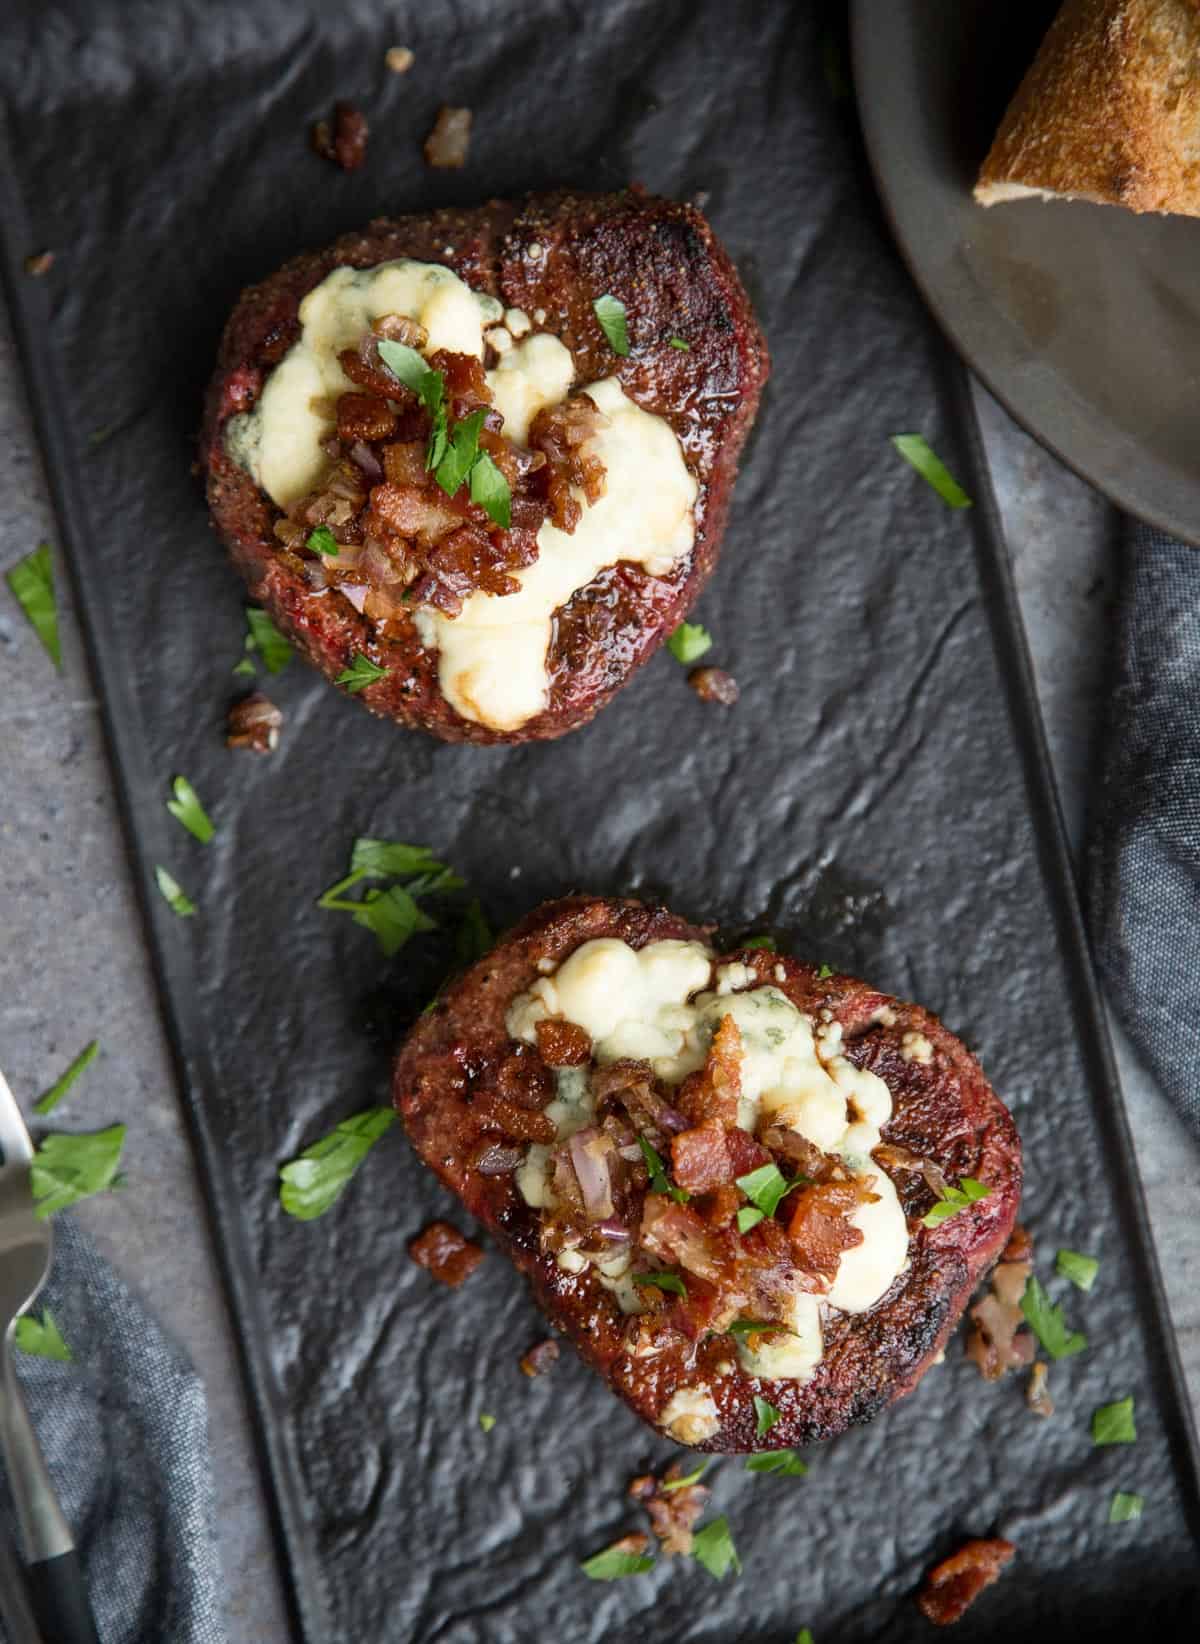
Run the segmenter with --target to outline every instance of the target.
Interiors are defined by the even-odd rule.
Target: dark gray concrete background
[[[288,1637],[240,1379],[191,1156],[183,1126],[113,799],[94,690],[81,649],[66,578],[57,578],[65,671],[59,679],[6,588],[0,593],[0,904],[0,1065],[27,1106],[91,1037],[101,1040],[102,1054],[70,1099],[72,1128],[127,1121],[126,1190],[84,1204],[78,1213],[134,1288],[189,1351],[208,1387],[230,1644],[273,1644]],[[977,401],[1034,660],[1042,708],[1071,842],[1077,847],[1085,820],[1089,776],[1105,698],[1109,622],[1116,581],[1117,520],[1107,505],[1024,434],[981,389]],[[1200,1397],[1200,1153],[1118,1034],[1118,1054],[1142,1176],[1193,1403]],[[0,491],[8,500],[0,518],[0,572],[55,531],[7,326],[0,328]]]

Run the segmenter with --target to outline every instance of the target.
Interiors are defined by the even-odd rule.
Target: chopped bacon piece
[[[735,705],[740,695],[740,689],[734,677],[724,670],[710,666],[692,670],[688,675],[688,684],[702,701],[727,706]]]
[[[496,1072],[495,1087],[500,1096],[519,1107],[542,1110],[555,1093],[555,1082],[553,1076],[531,1047],[520,1045],[501,1062]]]
[[[658,1093],[656,1078],[648,1062],[630,1059],[621,1059],[605,1067],[594,1069],[590,1076],[590,1089],[598,1107],[607,1100],[615,1100],[623,1107],[637,1130],[673,1135],[687,1128],[687,1119]]]
[[[543,1143],[553,1142],[557,1136],[553,1121],[543,1112],[517,1105],[492,1090],[485,1090],[476,1097],[472,1108],[481,1126],[498,1130],[503,1134],[519,1140]]]
[[[732,1225],[742,1201],[742,1196],[738,1188],[731,1183],[727,1183],[706,1194],[696,1206],[698,1212],[709,1226],[720,1230]]]
[[[539,1342],[525,1353],[520,1360],[520,1368],[526,1376],[533,1378],[546,1373],[554,1366],[560,1355],[559,1343],[551,1338]]]
[[[838,1163],[834,1157],[825,1153],[800,1133],[788,1127],[779,1125],[769,1125],[762,1133],[761,1140],[773,1154],[782,1154],[797,1165],[800,1173],[813,1183],[825,1180],[830,1176],[830,1168]]]
[[[349,445],[358,440],[387,440],[396,432],[398,419],[386,400],[370,394],[344,393],[337,400],[337,437]]]
[[[877,1196],[869,1192],[868,1185],[874,1178],[858,1178],[845,1182],[829,1182],[799,1190],[787,1229],[799,1266],[804,1272],[831,1283],[835,1279],[842,1253],[863,1243],[864,1233],[847,1219],[859,1204],[874,1200]]]
[[[399,486],[420,486],[426,483],[426,444],[421,441],[404,441],[385,445],[381,453],[384,472],[387,482]]]
[[[1033,1239],[1027,1228],[1021,1224],[1016,1224],[1001,1257],[1002,1263],[1012,1263],[1033,1262]]]
[[[444,495],[418,485],[397,485],[387,482],[372,489],[365,528],[369,531],[378,526],[402,536],[413,537],[425,544],[437,541],[446,533],[457,530],[462,524],[461,516],[452,509]]]
[[[334,107],[333,122],[321,121],[313,127],[312,140],[316,152],[346,171],[360,168],[365,161],[368,132],[368,123],[362,112],[347,102],[337,102]]]
[[[1048,1367],[1044,1360],[1036,1360],[1032,1366],[1026,1390],[1026,1403],[1031,1412],[1044,1418],[1053,1415],[1055,1406],[1048,1390]]]
[[[940,1626],[958,1621],[982,1590],[994,1582],[1014,1556],[1016,1549],[1012,1542],[999,1538],[969,1540],[960,1549],[931,1570],[917,1599],[918,1606],[929,1621]]]
[[[719,1240],[691,1207],[678,1204],[663,1194],[652,1193],[647,1196],[643,1209],[639,1242],[651,1253],[669,1264],[678,1264],[691,1273],[717,1284],[724,1271],[723,1250]]]
[[[725,1130],[718,1119],[711,1119],[674,1137],[670,1143],[674,1177],[678,1184],[690,1193],[703,1193],[731,1180],[733,1171],[725,1140]]]
[[[484,1252],[479,1246],[468,1240],[454,1226],[442,1221],[435,1221],[409,1243],[408,1248],[411,1259],[428,1271],[432,1277],[452,1288],[459,1287],[483,1260]]]
[[[438,112],[434,125],[423,146],[425,162],[431,168],[461,168],[466,164],[472,121],[472,110],[444,105]]]
[[[677,1101],[680,1110],[695,1126],[714,1118],[727,1127],[736,1126],[741,1085],[742,1039],[736,1020],[728,1015],[722,1018],[714,1035],[704,1069],[688,1076],[680,1088]]]
[[[255,692],[233,704],[228,712],[226,728],[226,745],[233,749],[246,749],[262,754],[270,753],[277,746],[283,719],[282,711],[261,692]]]
[[[660,1480],[653,1474],[641,1475],[632,1479],[627,1491],[630,1497],[644,1506],[650,1518],[652,1527],[664,1556],[688,1556],[692,1550],[694,1526],[705,1510],[711,1491],[699,1481],[679,1487],[677,1481],[685,1476],[680,1462],[672,1462]]]
[[[991,1288],[970,1310],[971,1328],[966,1341],[966,1355],[977,1367],[985,1380],[998,1380],[1010,1369],[1031,1363],[1036,1349],[1033,1336],[1021,1327],[1026,1323],[1019,1304],[1033,1266],[1028,1262],[1006,1262],[998,1266],[992,1275]]]
[[[751,1172],[772,1161],[770,1152],[753,1138],[748,1132],[735,1125],[726,1131],[725,1141],[731,1164],[731,1174],[735,1179]]]
[[[587,394],[579,393],[558,404],[538,411],[530,425],[528,445],[544,455],[547,464],[544,478],[552,523],[566,533],[573,533],[582,515],[581,505],[573,494],[573,486],[582,489],[590,505],[606,494],[606,470],[604,464],[587,445],[607,421]]]
[[[580,1066],[590,1062],[592,1054],[592,1040],[585,1030],[576,1024],[565,1021],[544,1019],[536,1023],[537,1046],[544,1060],[549,1067]]]

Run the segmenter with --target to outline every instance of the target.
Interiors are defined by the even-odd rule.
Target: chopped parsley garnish
[[[1083,1291],[1088,1292],[1092,1289],[1099,1267],[1098,1260],[1067,1248],[1060,1248],[1056,1255],[1056,1271],[1058,1275],[1070,1281]]]
[[[1099,1446],[1134,1443],[1137,1437],[1134,1419],[1134,1400],[1132,1395],[1096,1409],[1092,1415],[1091,1432],[1094,1445]]]
[[[753,1205],[741,1207],[738,1211],[736,1219],[739,1232],[745,1234],[765,1218],[765,1213]]]
[[[694,1534],[691,1556],[717,1579],[722,1579],[731,1571],[740,1575],[742,1567],[730,1531],[727,1518],[722,1514]]]
[[[829,979],[835,975],[833,968],[826,963],[822,963],[817,973],[817,979],[822,980]]]
[[[807,1466],[792,1448],[776,1451],[764,1452],[746,1457],[745,1470],[750,1472],[792,1477],[805,1476],[808,1470]]]
[[[974,1178],[963,1177],[957,1187],[947,1183],[946,1192],[922,1219],[922,1225],[927,1228],[934,1228],[971,1204],[989,1196],[991,1188]]]
[[[412,878],[450,871],[436,858],[430,847],[367,837],[358,837],[352,846],[351,872],[358,877],[395,878]]]
[[[48,1115],[58,1104],[76,1081],[96,1057],[99,1051],[98,1041],[93,1040],[84,1048],[54,1084],[42,1094],[34,1105],[34,1112],[43,1116]]]
[[[208,843],[214,835],[214,826],[204,809],[193,787],[184,776],[176,776],[173,781],[174,797],[166,802],[166,807],[172,816],[201,843]]]
[[[918,434],[893,435],[892,443],[895,448],[927,482],[950,507],[960,509],[972,506],[972,500],[955,480],[922,436]]]
[[[738,1231],[745,1232],[760,1220],[773,1215],[781,1200],[794,1189],[806,1184],[806,1178],[799,1176],[789,1183],[774,1163],[769,1163],[746,1175],[736,1178],[737,1185],[750,1200],[757,1214],[753,1214],[750,1207],[744,1207],[738,1213]]]
[[[669,339],[669,346],[680,351],[690,351],[690,343],[683,338],[678,336],[674,336]]]
[[[378,352],[385,365],[403,384],[414,392],[431,418],[431,433],[426,458],[426,471],[435,470],[444,458],[448,444],[447,419],[445,404],[445,379],[441,373],[431,368],[421,354],[412,348],[389,339],[378,342]]]
[[[458,966],[463,969],[486,955],[494,944],[494,936],[483,912],[482,906],[478,898],[474,898],[468,903],[455,932],[455,959]]]
[[[1052,1304],[1040,1281],[1031,1273],[1020,1303],[1022,1313],[1047,1353],[1055,1360],[1074,1355],[1086,1348],[1087,1338],[1083,1333],[1068,1331],[1061,1306]]]
[[[1108,1513],[1108,1524],[1117,1524],[1131,1521],[1141,1518],[1144,1506],[1144,1498],[1140,1495],[1132,1492],[1116,1491],[1113,1496]]]
[[[691,1196],[683,1189],[672,1184],[667,1177],[664,1162],[656,1150],[643,1134],[639,1134],[638,1141],[650,1176],[652,1191],[671,1196],[677,1203],[686,1204]]]
[[[117,1124],[102,1131],[90,1133],[49,1133],[39,1143],[31,1165],[31,1183],[37,1217],[44,1219],[85,1198],[109,1189],[116,1179],[126,1128],[125,1124]]]
[[[368,686],[386,677],[389,670],[379,667],[359,651],[353,657],[351,665],[336,676],[334,683],[346,686],[350,694],[356,694]]]
[[[809,1628],[803,1627],[798,1633],[794,1644],[814,1644],[813,1635]]]
[[[725,1327],[725,1333],[737,1336],[766,1335],[784,1333],[785,1327],[774,1321],[760,1321],[749,1319],[736,1319]]]
[[[296,1159],[281,1167],[280,1201],[284,1210],[294,1218],[306,1221],[320,1217],[336,1202],[369,1151],[395,1122],[396,1114],[392,1107],[376,1107],[364,1111],[338,1124],[335,1129],[309,1147]]]
[[[781,1412],[768,1401],[760,1396],[754,1395],[753,1404],[756,1416],[756,1437],[764,1437],[781,1418]]]
[[[410,845],[403,842],[361,838],[354,842],[350,872],[320,895],[316,905],[324,910],[350,913],[356,923],[373,931],[384,953],[390,958],[415,934],[437,928],[437,922],[418,905],[419,896],[462,889],[463,881],[446,865],[436,859],[428,847]],[[344,894],[366,878],[406,881],[383,889],[371,886],[360,899]]]
[[[252,661],[247,657],[243,657],[234,667],[232,671],[236,676],[246,676],[253,677],[255,674],[255,669]]]
[[[245,645],[246,652],[257,652],[268,671],[273,675],[281,672],[290,661],[294,653],[291,645],[278,630],[271,618],[266,612],[256,607],[244,607],[248,629]]]
[[[713,641],[708,632],[701,626],[684,622],[673,631],[667,641],[668,648],[681,664],[687,665],[699,659],[711,648]]]
[[[73,1355],[49,1309],[45,1309],[40,1320],[32,1314],[25,1314],[17,1319],[14,1336],[16,1347],[25,1353],[70,1363]]]
[[[496,1417],[490,1413],[482,1412],[478,1418],[479,1425],[481,1429],[485,1434],[491,1431],[496,1423]]]
[[[479,454],[479,436],[487,413],[485,407],[480,407],[456,424],[450,436],[447,451],[434,472],[437,483],[449,497],[453,497],[468,477]]]
[[[684,1297],[688,1294],[685,1283],[681,1276],[667,1272],[633,1275],[633,1284],[642,1287],[652,1287]]]
[[[625,304],[609,292],[593,301],[593,308],[601,328],[609,345],[618,356],[627,357],[630,352],[627,329]]]
[[[417,903],[407,889],[401,886],[391,886],[385,889],[369,888],[361,900],[326,901],[321,904],[328,909],[352,912],[355,923],[373,932],[385,956],[390,958],[401,949],[413,935],[437,928],[436,923]]]
[[[166,869],[160,865],[155,867],[155,878],[159,891],[174,913],[180,917],[190,917],[196,913],[196,905],[184,892],[178,883]]]
[[[743,949],[759,949],[773,952],[777,951],[777,945],[775,939],[769,935],[757,935],[746,939],[740,944]]]
[[[20,605],[55,667],[61,670],[61,652],[54,584],[53,566],[49,544],[41,542],[35,550],[14,565],[5,575],[12,593]]]
[[[615,1546],[606,1549],[582,1562],[580,1568],[592,1580],[607,1581],[645,1573],[653,1568],[655,1562],[651,1556],[630,1553],[621,1547]]]
[[[507,530],[511,524],[511,491],[503,475],[487,452],[480,452],[470,472],[470,496],[472,501],[481,506],[496,525]]]
[[[306,546],[311,550],[322,556],[337,557],[340,552],[340,546],[328,526],[318,526],[311,532],[306,540]]]
[[[664,1479],[660,1481],[658,1487],[660,1492],[671,1492],[689,1487],[699,1481],[707,1469],[708,1463],[704,1461],[689,1474],[673,1479]]]

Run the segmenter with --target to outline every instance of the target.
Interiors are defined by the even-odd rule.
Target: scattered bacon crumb
[[[998,1380],[1009,1369],[1030,1364],[1037,1349],[1030,1331],[1021,1329],[1025,1322],[1019,1304],[1033,1265],[1027,1261],[1001,1263],[993,1272],[990,1290],[970,1310],[972,1325],[966,1344],[966,1356],[977,1366],[985,1380]]]
[[[24,261],[24,269],[27,274],[34,277],[43,276],[49,272],[53,266],[55,259],[55,253],[50,250],[45,250],[39,253],[27,256]]]
[[[520,1360],[520,1367],[526,1376],[534,1378],[549,1371],[557,1361],[560,1355],[559,1343],[553,1339],[545,1339],[527,1351]]]
[[[733,1170],[725,1142],[725,1129],[719,1119],[710,1118],[702,1124],[673,1137],[670,1143],[674,1180],[689,1193],[705,1193],[732,1180]]]
[[[740,689],[734,677],[725,671],[715,667],[703,667],[692,670],[688,676],[688,682],[695,693],[702,701],[727,706],[733,706],[739,699]]]
[[[413,51],[409,47],[399,46],[392,46],[385,54],[385,65],[392,72],[398,74],[404,74],[410,69],[415,59]]]
[[[425,162],[430,168],[459,169],[466,164],[473,116],[470,109],[443,106],[438,113],[433,127],[423,146]]]
[[[458,1288],[483,1260],[484,1251],[447,1222],[434,1221],[408,1244],[409,1256],[434,1278],[452,1288]]]
[[[277,745],[283,721],[282,711],[261,692],[255,692],[232,704],[228,712],[226,727],[226,745],[233,749],[245,749],[262,754],[271,753]]]
[[[836,1275],[843,1252],[863,1243],[864,1234],[847,1218],[861,1204],[874,1201],[878,1196],[868,1190],[873,1177],[856,1177],[853,1181],[825,1183],[799,1190],[788,1225],[788,1234],[795,1252],[797,1263],[803,1272],[832,1282]]]
[[[557,1133],[554,1123],[543,1111],[519,1106],[493,1091],[484,1091],[476,1097],[472,1109],[482,1127],[495,1129],[514,1139],[548,1144],[554,1141]]]
[[[345,171],[359,169],[365,161],[369,125],[364,115],[351,104],[339,101],[334,106],[332,122],[318,121],[312,129],[312,145],[318,154],[336,164]]]
[[[714,1036],[704,1068],[688,1076],[680,1087],[675,1101],[681,1113],[696,1127],[713,1118],[728,1128],[736,1125],[741,1085],[742,1039],[737,1023],[730,1014],[722,1018]]]
[[[592,1054],[592,1041],[585,1029],[571,1022],[544,1019],[537,1022],[535,1027],[538,1049],[544,1061],[551,1067],[580,1066],[590,1062]]]
[[[1054,1404],[1048,1389],[1048,1367],[1045,1361],[1037,1360],[1032,1366],[1026,1390],[1026,1403],[1031,1412],[1041,1417],[1050,1417],[1054,1412]]]
[[[931,1570],[917,1599],[918,1606],[929,1621],[940,1626],[958,1621],[982,1590],[996,1580],[1015,1554],[1016,1548],[1011,1542],[998,1538],[971,1540]]]
[[[645,1555],[649,1546],[649,1536],[642,1532],[634,1532],[625,1535],[609,1545],[604,1551],[608,1552],[623,1553],[638,1557]]]
[[[1028,1229],[1021,1224],[1015,1225],[1001,1257],[1002,1263],[1033,1262],[1033,1241]]]
[[[629,1482],[628,1495],[645,1507],[664,1556],[688,1555],[692,1552],[694,1526],[703,1513],[711,1493],[708,1487],[699,1482],[673,1489],[662,1488],[684,1476],[681,1464],[674,1461],[667,1469],[661,1481],[653,1474],[640,1475]]]

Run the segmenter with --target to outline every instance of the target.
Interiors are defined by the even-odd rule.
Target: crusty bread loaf
[[[1120,205],[1137,212],[1170,212],[1200,216],[1200,5],[1197,0],[1066,0],[1008,109],[976,184],[975,196],[984,206],[1033,195],[1067,197]]]

